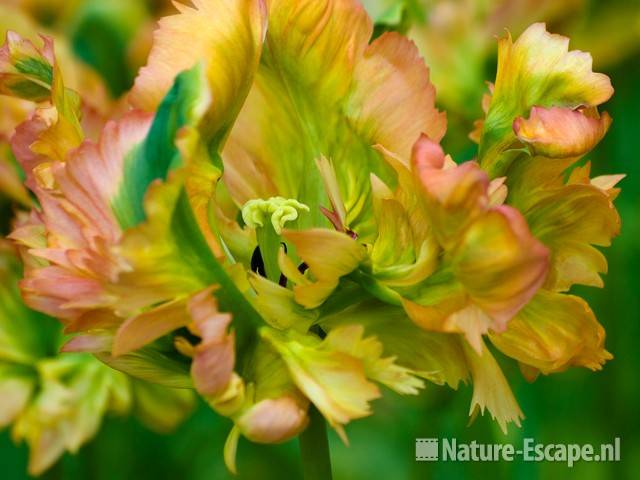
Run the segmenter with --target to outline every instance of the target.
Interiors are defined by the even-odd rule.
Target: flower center
[[[278,261],[278,253],[282,242],[280,236],[286,224],[297,220],[300,212],[309,212],[309,207],[294,199],[286,199],[282,197],[273,197],[266,200],[256,199],[248,201],[242,208],[242,217],[246,225],[255,229],[258,246],[252,258],[252,269],[276,282],[282,282]]]
[[[242,207],[242,217],[245,223],[250,227],[255,228],[264,227],[270,217],[271,224],[276,234],[280,235],[286,223],[297,219],[299,215],[299,211],[310,211],[308,206],[294,199],[286,199],[282,197],[273,197],[266,200],[262,199],[256,199],[250,200]]]

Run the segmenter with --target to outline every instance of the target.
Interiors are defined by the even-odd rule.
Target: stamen
[[[251,258],[251,270],[256,273],[266,278],[266,271],[263,259],[260,250],[260,246],[257,246],[254,251]]]

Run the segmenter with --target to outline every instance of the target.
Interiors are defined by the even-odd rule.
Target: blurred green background
[[[617,94],[604,106],[615,121],[605,140],[589,156],[594,174],[627,173],[617,203],[623,222],[622,234],[606,252],[610,264],[604,290],[581,288],[578,293],[587,298],[607,332],[606,346],[615,357],[599,372],[576,370],[537,379],[532,385],[523,380],[513,362],[501,362],[526,418],[521,429],[512,427],[506,437],[486,415],[468,426],[468,408],[472,391],[468,385],[457,392],[430,384],[418,398],[401,398],[389,391],[374,405],[375,415],[347,426],[351,446],[344,446],[332,431],[330,437],[334,475],[337,480],[396,479],[516,478],[521,479],[640,479],[640,381],[639,315],[640,269],[640,154],[640,1],[599,1],[427,2],[416,10],[416,1],[407,1],[407,8],[397,11],[394,1],[364,2],[380,13],[378,31],[394,28],[419,36],[408,27],[414,22],[426,29],[435,21],[440,3],[458,4],[471,17],[452,21],[482,26],[504,22],[495,33],[508,26],[515,36],[532,21],[549,20],[549,30],[572,36],[572,47],[593,51],[596,69],[610,75]],[[231,424],[202,404],[190,419],[171,435],[161,436],[149,432],[134,419],[107,418],[99,434],[76,455],[66,455],[43,479],[216,479],[235,478],[223,467],[222,448]],[[112,1],[73,2],[81,6],[61,26],[72,40],[75,53],[104,75],[114,96],[125,92],[134,77],[126,46],[135,39],[140,18],[163,7],[156,2]],[[461,94],[440,107],[449,110],[450,129],[444,141],[445,149],[458,161],[471,160],[476,150],[466,137],[474,118],[479,118],[483,81],[495,77],[496,45],[487,28],[479,31],[488,36],[488,47],[479,47],[472,40],[477,33],[470,29],[442,41],[444,51],[423,50],[438,90],[446,91],[450,85],[457,85]],[[621,461],[616,463],[577,463],[572,469],[561,463],[476,463],[416,462],[414,441],[422,437],[455,437],[461,442],[520,442],[527,436],[543,443],[607,443],[621,437]],[[297,441],[275,446],[260,446],[241,440],[238,455],[239,479],[294,479],[302,476]],[[18,480],[26,477],[27,448],[13,445],[7,432],[0,433],[0,479]],[[515,4],[515,14],[490,19],[487,5]],[[438,56],[457,55],[464,60],[454,65],[438,60]],[[41,14],[43,24],[55,24],[55,11]],[[415,38],[419,45],[429,39]],[[466,55],[470,41],[475,47]]]

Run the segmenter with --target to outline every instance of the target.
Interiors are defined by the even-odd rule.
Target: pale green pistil
[[[269,218],[276,234],[280,235],[284,227],[287,222],[295,221],[299,215],[299,211],[309,211],[309,207],[301,203],[294,199],[286,199],[282,197],[273,197],[266,200],[260,199],[249,200],[242,208],[242,216],[246,225],[253,228],[264,227]]]
[[[266,200],[256,199],[248,201],[242,208],[242,217],[246,225],[256,229],[256,236],[267,277],[273,281],[278,282],[280,275],[278,260],[278,253],[281,242],[280,236],[286,224],[297,220],[300,212],[309,211],[309,207],[293,199],[286,199],[282,197],[273,197]]]

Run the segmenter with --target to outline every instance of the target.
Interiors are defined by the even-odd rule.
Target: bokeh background
[[[533,21],[547,21],[550,31],[571,36],[572,47],[593,52],[595,69],[609,75],[617,93],[605,107],[615,121],[606,138],[585,160],[591,160],[594,174],[627,173],[617,205],[623,220],[622,233],[606,252],[610,264],[604,290],[581,288],[579,294],[587,298],[607,332],[607,348],[615,357],[599,372],[576,370],[537,379],[532,385],[524,381],[513,363],[503,362],[503,368],[527,418],[520,429],[512,427],[506,437],[488,417],[479,417],[469,426],[467,413],[472,391],[467,385],[456,392],[430,384],[418,398],[400,398],[390,392],[374,404],[375,416],[352,423],[347,430],[351,446],[344,446],[332,431],[330,438],[335,479],[432,479],[495,478],[540,479],[562,478],[587,480],[640,478],[640,322],[640,32],[640,1],[636,0],[474,0],[368,0],[364,2],[377,23],[376,34],[390,28],[405,32],[417,43],[431,69],[441,108],[448,110],[450,127],[443,146],[458,161],[470,160],[475,154],[474,144],[466,138],[474,119],[481,117],[480,100],[486,88],[484,81],[494,78],[496,59],[495,35],[502,35],[506,27],[516,36]],[[153,434],[134,418],[107,417],[99,434],[75,455],[66,455],[42,479],[219,479],[232,478],[223,465],[222,448],[231,424],[201,403],[192,416],[171,435]],[[169,2],[133,0],[0,0],[2,8],[10,5],[26,13],[45,30],[67,37],[76,56],[96,70],[106,81],[112,96],[118,97],[128,90],[139,66],[144,63],[155,18],[171,9]],[[525,436],[544,443],[606,443],[621,437],[621,461],[617,463],[578,463],[571,469],[560,463],[419,463],[414,460],[415,437],[455,437],[461,442],[521,442]],[[257,446],[241,440],[238,455],[239,479],[296,479],[302,476],[297,441],[275,446]],[[25,480],[28,451],[24,445],[13,445],[8,432],[0,432],[0,479]],[[0,199],[0,221],[6,229],[13,205]],[[0,29],[17,28],[7,15],[0,20]]]

